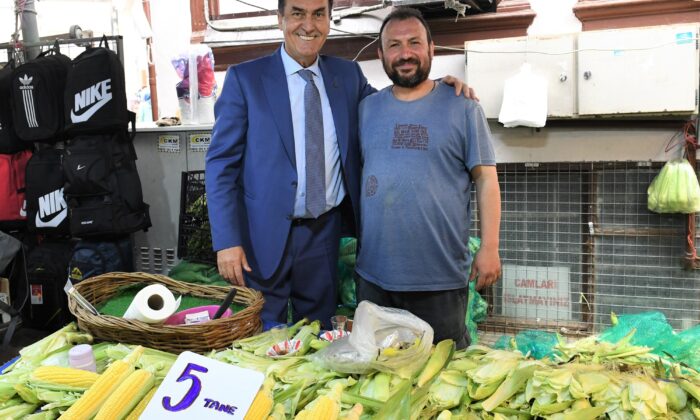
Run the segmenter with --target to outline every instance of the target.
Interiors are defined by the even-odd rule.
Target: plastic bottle
[[[88,371],[96,372],[96,363],[92,348],[89,344],[81,344],[75,346],[69,350],[69,363],[71,367]]]

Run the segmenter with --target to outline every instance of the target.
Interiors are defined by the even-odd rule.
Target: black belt
[[[292,226],[301,226],[309,224],[320,221],[332,215],[339,210],[339,206],[337,206],[332,208],[328,211],[322,214],[317,218],[293,218],[291,221]]]

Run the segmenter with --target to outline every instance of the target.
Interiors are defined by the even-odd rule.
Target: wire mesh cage
[[[485,293],[490,304],[490,317],[479,328],[487,333],[513,334],[526,329],[549,330],[573,336],[597,333],[610,324],[610,313],[627,314],[654,311],[662,312],[675,329],[684,329],[696,324],[700,318],[700,271],[685,268],[687,237],[686,226],[687,214],[657,214],[647,210],[647,188],[661,168],[662,163],[640,162],[598,162],[594,163],[515,163],[498,165],[502,204],[500,244],[503,279]]]
[[[177,254],[180,259],[210,264],[216,264],[216,256],[212,249],[212,243],[210,227],[205,190],[204,177],[204,171],[182,172],[180,211]]]

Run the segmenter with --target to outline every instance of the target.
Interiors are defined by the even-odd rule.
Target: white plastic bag
[[[349,337],[345,337],[332,342],[329,346],[310,356],[315,361],[328,369],[340,372],[363,374],[374,369],[398,375],[408,379],[422,367],[430,355],[433,338],[433,330],[428,323],[407,311],[399,309],[382,307],[367,301],[361,301],[355,313],[352,332]]]
[[[524,126],[533,127],[542,127],[546,124],[547,110],[547,106],[548,86],[545,78],[533,72],[531,65],[528,63],[524,63],[517,74],[507,79],[504,84],[504,91],[502,104],[499,116],[499,121],[506,127]]]

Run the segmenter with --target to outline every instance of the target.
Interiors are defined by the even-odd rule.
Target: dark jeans
[[[356,274],[356,288],[357,302],[367,300],[381,306],[400,308],[408,311],[427,322],[434,329],[434,343],[447,339],[453,339],[458,350],[469,346],[470,340],[465,321],[468,292],[468,287],[453,290],[408,292],[390,291],[384,289],[371,282],[365,280]]]

